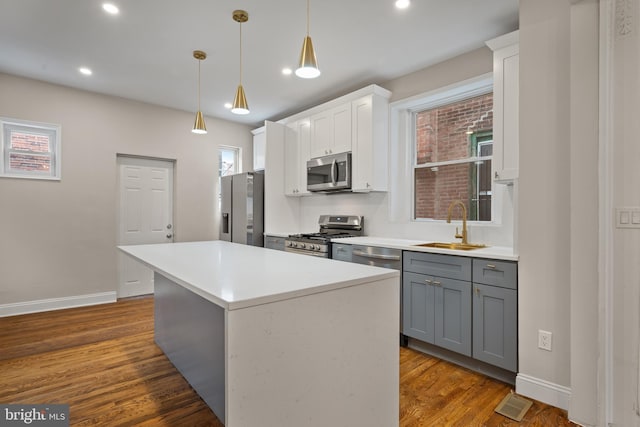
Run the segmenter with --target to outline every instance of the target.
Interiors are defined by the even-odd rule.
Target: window
[[[453,201],[460,200],[466,205],[468,220],[491,221],[491,177],[493,94],[489,92],[469,97],[459,97],[453,102],[434,102],[426,108],[412,110],[414,129],[413,172],[414,182],[414,219],[429,219],[442,220],[447,218],[448,208]]]
[[[51,179],[60,179],[60,126],[56,125],[30,122],[13,119],[0,118],[0,146],[2,150],[2,161],[0,165],[0,176],[22,178]]]
[[[221,182],[220,178],[224,176],[236,174],[241,171],[240,158],[240,147],[221,146],[219,149],[219,165],[218,184],[219,192],[218,197],[219,207],[221,202]]]

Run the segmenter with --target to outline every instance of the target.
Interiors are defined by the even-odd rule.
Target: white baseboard
[[[571,389],[567,387],[526,375],[518,373],[516,377],[516,393],[565,410],[569,410],[569,403],[571,396]]]
[[[70,308],[116,302],[117,296],[116,291],[107,292],[66,297],[39,300],[5,304],[0,305],[0,317],[5,317],[17,315],[41,312]]]

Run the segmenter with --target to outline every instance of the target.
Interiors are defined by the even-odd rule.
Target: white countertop
[[[399,277],[398,271],[273,250],[222,241],[193,242],[126,246],[117,247],[157,272],[206,299],[228,310],[238,309],[356,285],[393,277]]]
[[[332,240],[332,243],[340,243],[391,248],[420,252],[424,252],[463,256],[475,258],[482,258],[518,261],[518,256],[513,254],[513,248],[509,247],[490,246],[485,248],[470,250],[460,250],[442,249],[418,246],[416,244],[430,243],[430,240],[415,240],[375,237],[357,237],[343,238]]]

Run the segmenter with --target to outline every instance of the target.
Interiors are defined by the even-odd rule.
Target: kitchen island
[[[399,402],[399,273],[395,271],[220,241],[121,246],[121,250],[154,270],[155,304],[155,340],[172,362],[219,418],[228,427],[259,426],[397,426]]]

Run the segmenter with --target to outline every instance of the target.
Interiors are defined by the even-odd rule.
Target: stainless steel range
[[[318,221],[320,229],[318,233],[301,234],[289,235],[285,241],[285,251],[327,258],[331,258],[331,242],[344,237],[354,237],[363,235],[363,227],[364,219],[362,216],[342,215],[321,215]]]

